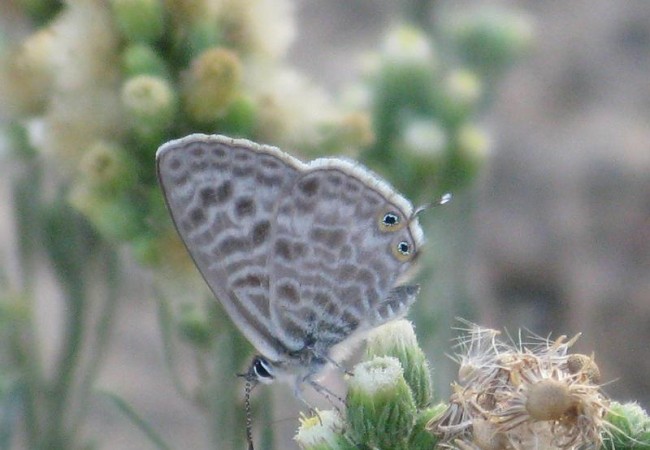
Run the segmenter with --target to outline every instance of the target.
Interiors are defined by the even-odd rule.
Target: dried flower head
[[[565,336],[553,340],[531,337],[528,342],[509,343],[498,339],[499,332],[469,324],[466,335],[458,340],[460,351],[456,357],[459,366],[459,382],[453,384],[453,392],[447,410],[429,423],[429,429],[440,438],[447,447],[488,450],[497,449],[563,449],[598,448],[603,444],[603,436],[609,433],[605,416],[609,409],[609,403],[597,383],[600,375],[593,357],[567,353],[579,336],[567,341]]]

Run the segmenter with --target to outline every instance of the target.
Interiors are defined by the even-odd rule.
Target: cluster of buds
[[[569,353],[569,349],[580,335],[568,340],[563,336],[553,341],[544,339],[531,340],[531,344],[502,342],[498,331],[471,325],[465,337],[460,340],[457,360],[460,366],[458,381],[452,384],[453,391],[446,411],[428,424],[429,429],[441,439],[441,444],[451,448],[493,450],[529,449],[533,448],[558,449],[600,448],[611,429],[606,419],[610,404],[599,387],[600,373],[593,356]]]
[[[348,378],[348,388],[345,417],[337,411],[320,411],[318,416],[303,420],[295,439],[303,450],[351,450],[361,448],[427,450],[432,449],[438,439],[426,430],[427,423],[442,411],[443,405],[432,406],[432,389],[429,368],[423,352],[417,342],[412,324],[404,319],[380,327],[372,333],[368,341],[365,360],[354,367],[352,376]]]

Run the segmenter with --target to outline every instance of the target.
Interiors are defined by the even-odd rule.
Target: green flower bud
[[[417,28],[410,26],[401,26],[391,31],[387,36],[383,44],[382,51],[383,59],[389,64],[404,66],[414,66],[425,64],[432,67],[436,64],[436,60],[431,42],[425,34]]]
[[[416,419],[416,421],[409,439],[409,450],[429,450],[434,449],[439,439],[428,430],[428,425],[431,421],[439,416],[447,409],[447,405],[441,403],[439,404],[425,409],[418,412]]]
[[[181,336],[186,341],[200,349],[208,350],[213,340],[213,329],[210,324],[209,318],[207,314],[199,309],[196,305],[190,304],[186,304],[181,307],[180,318],[178,324],[178,329]]]
[[[63,8],[64,4],[63,0],[19,0],[20,7],[38,24],[44,24],[56,15]]]
[[[391,102],[392,114],[399,105],[422,105],[430,106],[431,100],[432,84],[437,63],[433,51],[431,44],[426,35],[417,29],[410,27],[401,27],[390,33],[385,41],[378,72],[379,78],[376,93],[380,98],[385,98]]]
[[[372,332],[368,339],[366,350],[368,359],[375,357],[386,356],[397,358],[403,370],[403,375],[412,392],[417,408],[422,408],[430,404],[432,396],[432,383],[427,360],[424,353],[418,344],[412,323],[407,320],[397,320],[386,324]]]
[[[96,141],[87,150],[83,155],[79,165],[79,170],[82,176],[88,184],[105,192],[113,192],[124,191],[133,186],[137,180],[137,176],[135,162],[130,160],[129,156],[122,147],[115,143],[103,141]]]
[[[10,113],[21,115],[37,114],[41,112],[45,105],[52,86],[53,72],[51,61],[51,56],[56,45],[55,38],[51,30],[45,29],[30,36],[20,47],[10,54],[2,63],[0,70],[0,96],[4,107],[8,108]]]
[[[222,30],[217,24],[210,14],[208,14],[191,23],[189,30],[183,45],[187,49],[184,53],[190,56],[198,55],[212,48],[216,48],[223,45]]]
[[[111,0],[115,20],[120,30],[126,39],[135,42],[145,42],[150,43],[154,42],[161,37],[164,31],[164,8],[161,0]]]
[[[520,56],[531,44],[534,32],[531,21],[521,14],[495,9],[482,9],[466,14],[452,22],[449,32],[467,62],[485,76],[493,76],[499,73],[516,58]]]
[[[377,357],[369,361],[358,364],[354,370],[354,376],[350,377],[347,398],[347,417],[350,428],[349,433],[353,442],[371,447],[388,448],[396,449],[404,447],[416,417],[416,407],[411,390],[404,379],[403,372],[398,359],[391,357]]]
[[[238,95],[242,74],[241,64],[237,55],[232,51],[222,48],[214,48],[204,52],[192,62],[190,72],[183,82],[183,95],[185,108],[192,119],[202,123],[210,123],[223,116]]]
[[[114,196],[106,197],[85,183],[79,183],[73,186],[68,198],[69,203],[76,209],[86,216],[101,235],[110,240],[119,241],[129,241],[145,231],[144,219],[137,205],[128,196]]]
[[[122,54],[122,68],[126,79],[140,75],[151,75],[167,79],[170,77],[164,61],[156,51],[149,44],[132,44],[126,48]]]
[[[121,98],[125,109],[131,120],[131,126],[138,137],[144,140],[145,144],[158,143],[163,140],[164,133],[172,123],[176,112],[177,102],[174,90],[167,81],[159,77],[144,75],[140,75],[128,79],[122,87]]]
[[[334,130],[337,136],[338,147],[343,149],[352,148],[366,147],[370,145],[374,142],[374,135],[370,118],[367,114],[360,112],[352,112],[343,116],[340,121],[335,123],[336,130]]]
[[[302,450],[345,450],[354,448],[343,435],[343,421],[338,413],[330,410],[324,411],[316,411],[317,414],[310,417],[302,417],[300,420],[300,426],[294,438]]]
[[[470,124],[466,124],[458,129],[456,139],[457,146],[456,148],[459,160],[463,168],[464,172],[473,177],[477,171],[481,169],[487,160],[489,156],[491,145],[490,137],[485,130],[474,125]]]
[[[373,85],[373,115],[372,120],[376,134],[376,143],[372,153],[374,159],[387,161],[389,151],[395,144],[404,114],[420,115],[429,113],[435,105],[434,84],[436,69],[436,63],[431,43],[423,33],[413,27],[402,27],[390,33],[386,40]]]
[[[150,234],[145,234],[138,236],[133,240],[131,248],[136,261],[140,264],[146,266],[155,266],[159,265],[164,255],[164,249],[159,244],[159,238]]]
[[[441,107],[442,113],[446,120],[454,124],[456,124],[464,119],[473,112],[482,93],[482,86],[480,80],[473,72],[465,70],[456,70],[449,74],[444,81],[442,87],[441,100],[442,104]]]
[[[225,134],[244,136],[248,136],[252,135],[256,124],[257,114],[257,108],[255,103],[249,96],[243,95],[239,95],[230,105],[224,117],[219,120],[217,128]]]
[[[607,431],[602,448],[634,448],[643,449],[650,448],[650,418],[645,410],[635,403],[631,403],[621,404],[616,402],[612,402],[605,420],[612,426],[607,427]]]
[[[449,157],[444,168],[442,178],[439,183],[441,190],[446,191],[451,190],[455,190],[473,181],[489,157],[490,140],[487,134],[483,129],[471,124],[465,124],[457,129],[455,135],[451,137],[451,141],[449,151]]]
[[[422,169],[423,175],[427,173],[435,173],[439,169],[441,162],[446,156],[446,148],[448,143],[447,134],[441,124],[434,119],[428,117],[413,119],[404,124],[398,144],[401,153],[408,159],[413,161],[414,165]]]

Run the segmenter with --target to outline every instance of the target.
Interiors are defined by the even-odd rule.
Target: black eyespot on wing
[[[392,246],[392,254],[396,257],[398,261],[403,262],[412,261],[415,255],[416,250],[409,240],[401,240],[396,243],[391,244]]]
[[[257,357],[253,364],[252,370],[258,379],[264,379],[271,380],[275,378],[271,371],[270,367],[267,361],[260,357]]]
[[[382,220],[384,225],[389,226],[393,226],[398,224],[400,220],[400,219],[398,215],[391,212],[385,214]]]
[[[410,245],[405,241],[400,241],[402,242],[398,243],[397,248],[398,252],[403,255],[406,256],[410,255]]]
[[[406,224],[401,213],[397,212],[394,210],[385,210],[380,213],[378,220],[378,226],[380,231],[385,232],[396,232],[402,229]]]

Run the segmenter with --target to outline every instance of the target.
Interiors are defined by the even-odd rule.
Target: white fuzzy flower
[[[258,133],[260,139],[290,148],[297,148],[306,143],[316,144],[321,141],[323,125],[336,120],[337,116],[331,98],[325,90],[310,81],[301,74],[286,67],[271,66],[264,64],[250,65],[246,71],[248,89],[259,106],[258,115]]]
[[[294,3],[288,0],[212,0],[216,8],[220,23],[225,30],[225,39],[237,48],[252,55],[276,58],[283,56],[287,51],[295,36],[294,11]]]
[[[45,115],[42,140],[34,140],[42,143],[41,150],[62,156],[73,164],[78,161],[79,153],[98,138],[115,136],[116,131],[120,128],[118,83],[119,67],[116,63],[117,40],[112,27],[110,14],[104,2],[99,0],[69,1],[66,8],[57,18],[50,28],[53,36],[51,61],[53,69],[53,77],[49,102]]]

